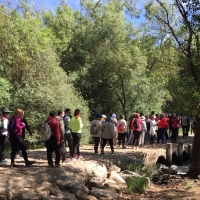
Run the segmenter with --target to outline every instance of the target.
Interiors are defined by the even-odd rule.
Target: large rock
[[[121,171],[121,168],[118,167],[111,162],[112,163],[110,163],[106,165],[108,173],[109,172],[110,172],[114,171],[118,173]]]
[[[127,187],[126,183],[117,183],[116,181],[109,179],[108,179],[104,182],[103,186],[106,188],[108,188],[114,190],[119,194],[122,192],[125,192],[127,188]]]
[[[92,191],[91,189],[89,194],[96,197],[98,200],[118,200],[119,198],[119,196],[115,191],[111,190],[105,190],[97,188],[92,188]]]
[[[110,174],[109,179],[113,180],[118,183],[121,184],[126,184],[125,180],[117,173],[114,171],[113,170]]]
[[[89,189],[84,185],[80,183],[80,182],[75,179],[71,178],[72,179],[64,180],[66,181],[58,180],[56,181],[56,185],[57,184],[61,191],[67,191],[71,193],[75,193],[75,196],[79,198],[80,197],[88,196],[86,195],[89,193]]]
[[[93,187],[98,187],[98,188],[103,186],[104,180],[102,177],[92,177],[89,181],[87,186],[89,189],[90,191],[92,188]]]
[[[96,165],[96,167],[92,169],[92,173],[93,177],[99,177],[105,180],[107,177],[107,167],[106,169],[105,165],[100,166],[99,164],[97,167]]]

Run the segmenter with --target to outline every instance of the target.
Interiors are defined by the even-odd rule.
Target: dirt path
[[[125,195],[123,199],[132,199],[151,200],[149,199],[155,200],[163,199],[170,200],[168,199],[179,200],[200,200],[200,180],[193,180],[186,178],[176,178],[168,181],[166,184],[156,185],[158,184],[152,184],[151,188],[144,194],[139,194]],[[149,161],[147,162],[154,163],[158,155],[165,155],[165,145],[159,145],[155,147],[146,146],[139,149],[133,149],[129,146],[125,149],[115,148],[116,155],[112,156],[108,145],[105,151],[105,155],[95,154],[93,150],[93,145],[85,145],[81,147],[81,151],[84,157],[83,160],[90,161],[94,160],[99,162],[103,163],[110,159],[115,159],[117,160],[124,156],[138,158],[142,155],[146,154],[147,158],[141,158]],[[52,173],[52,170],[47,167],[46,153],[46,149],[41,149],[35,150],[28,151],[28,156],[30,160],[33,160],[37,162],[31,167],[31,172],[39,176],[41,170],[45,171],[48,175]],[[30,168],[24,167],[24,162],[22,158],[16,159],[16,163],[20,166],[15,169],[11,169],[9,165],[10,163],[9,159],[7,159],[8,163],[5,167],[0,167],[0,172],[1,182],[6,178],[12,179],[14,175],[22,178],[26,178],[26,174],[30,172]],[[179,139],[186,144],[192,143],[193,139],[193,136],[191,136],[187,139]],[[63,164],[62,168],[68,167],[72,165],[73,161],[68,158],[66,163]],[[178,144],[173,144],[175,150]],[[7,158],[9,158],[9,153],[7,153]],[[85,163],[81,161],[81,164]],[[80,162],[79,160],[75,162]]]

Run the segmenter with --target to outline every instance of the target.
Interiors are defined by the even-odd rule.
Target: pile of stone
[[[106,165],[93,161],[85,161],[81,160],[76,162],[69,162],[59,168],[49,168],[44,166],[42,167],[34,166],[30,168],[23,167],[10,170],[10,168],[5,168],[5,173],[1,173],[0,190],[0,200],[50,200],[48,199],[55,200],[61,199],[66,200],[97,200],[95,199],[104,200],[114,200],[123,199],[123,194],[126,193],[127,186],[126,181],[129,178],[139,177],[140,175],[127,170],[123,170],[115,165],[111,163]],[[147,185],[150,186],[150,181],[147,177]]]

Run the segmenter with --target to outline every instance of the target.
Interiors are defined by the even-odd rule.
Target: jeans
[[[66,140],[68,143],[69,150],[70,156],[71,157],[73,157],[73,138],[71,133],[65,133],[64,135],[65,145],[66,147]]]
[[[47,156],[48,164],[51,165],[53,164],[52,154],[55,150],[56,157],[55,164],[59,164],[60,162],[60,154],[61,156],[60,149],[60,144],[57,145],[57,141],[55,137],[51,136],[50,139],[45,142],[46,144],[47,152]]]
[[[114,152],[113,141],[113,139],[108,139],[102,138],[102,148],[101,152],[104,152],[104,147],[106,146],[107,142],[109,142],[112,153]]]
[[[73,143],[73,156],[76,157],[76,155],[80,155],[80,149],[79,151],[80,142],[82,134],[80,133],[73,133],[72,131]]]
[[[2,160],[5,160],[5,155],[6,147],[8,143],[8,141],[7,136],[3,135],[0,135],[0,147],[1,145],[0,154],[0,162],[2,162]]]
[[[165,134],[165,130],[167,129],[163,128],[158,128],[158,132],[157,143],[159,144],[160,139],[162,142],[162,144],[164,144]]]
[[[172,128],[172,132],[171,141],[173,142],[177,142],[178,130],[178,128]]]
[[[11,137],[10,135],[11,149],[12,149],[11,154],[11,163],[14,163],[15,156],[17,152],[19,146],[19,150],[20,149],[22,153],[22,157],[23,157],[25,162],[28,162],[28,159],[25,145],[24,140],[22,136],[18,136],[12,135]]]
[[[96,154],[98,150],[98,148],[100,141],[101,138],[99,137],[93,137],[94,141],[94,150]]]
[[[145,132],[144,142],[147,144],[150,138],[150,135],[148,130],[147,132]]]
[[[188,137],[189,128],[188,124],[187,126],[182,126],[183,136],[184,137]]]
[[[149,140],[150,142],[150,144],[154,144],[155,135],[151,135]]]
[[[118,142],[119,146],[120,146],[122,142],[122,147],[124,147],[125,143],[125,138],[127,134],[128,133],[118,133]]]
[[[133,145],[138,146],[139,144],[139,142],[141,131],[138,131],[134,130],[133,133],[134,137],[133,141]]]

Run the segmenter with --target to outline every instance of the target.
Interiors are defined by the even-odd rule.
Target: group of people
[[[83,126],[81,118],[81,113],[79,108],[74,111],[74,116],[71,116],[71,111],[68,107],[66,110],[60,110],[57,112],[53,111],[49,113],[49,115],[46,120],[51,130],[51,135],[49,139],[45,141],[45,145],[47,150],[47,159],[49,167],[60,166],[60,161],[65,162],[67,157],[65,157],[66,151],[65,147],[67,141],[71,160],[75,160],[82,157],[79,147],[80,145],[81,133]],[[22,156],[25,162],[25,166],[29,166],[35,163],[29,160],[27,154],[26,147],[24,142],[25,134],[25,127],[32,137],[32,133],[24,116],[24,111],[18,108],[15,113],[13,117],[9,120],[9,118],[11,111],[7,108],[2,111],[2,115],[0,119],[1,124],[0,125],[0,166],[6,164],[5,155],[6,147],[8,143],[8,136],[9,136],[11,147],[11,167],[18,167],[15,163],[15,159],[18,155],[20,150],[22,152]],[[52,153],[55,152],[56,156],[55,163],[53,162]]]
[[[20,150],[22,152],[22,156],[24,159],[26,167],[27,166],[31,166],[34,162],[28,160],[25,143],[24,144],[25,132],[25,128],[27,129],[30,135],[32,135],[31,131],[25,118],[24,117],[24,111],[21,109],[17,109],[14,115],[9,122],[9,118],[11,111],[7,108],[2,111],[1,123],[0,132],[0,143],[1,147],[0,156],[0,165],[2,165],[6,164],[5,155],[6,148],[8,143],[8,134],[9,136],[11,147],[11,167],[16,167],[15,160],[15,159],[19,154]]]
[[[189,115],[185,115],[178,117],[176,113],[171,114],[161,113],[160,115],[153,112],[145,117],[143,113],[133,113],[128,120],[128,122],[125,121],[124,115],[121,115],[117,121],[116,114],[110,114],[107,118],[103,115],[97,114],[95,119],[90,123],[92,128],[94,123],[97,128],[98,132],[92,135],[94,142],[94,152],[98,154],[98,146],[100,145],[101,150],[101,154],[104,154],[104,148],[107,142],[109,142],[112,154],[114,152],[114,148],[118,143],[119,148],[122,144],[122,148],[126,148],[125,144],[126,145],[132,145],[132,148],[138,148],[144,145],[148,145],[154,146],[160,143],[164,145],[166,139],[170,139],[173,143],[177,142],[178,134],[180,126],[183,132],[183,138],[187,138],[190,127],[191,121]],[[192,130],[195,131],[195,121],[193,118],[192,123]],[[155,138],[157,140],[155,143]]]
[[[164,146],[166,139],[170,138],[172,142],[177,142],[178,132],[179,128],[182,127],[183,133],[183,138],[187,138],[191,122],[189,115],[178,117],[175,113],[171,115],[163,113],[159,115],[153,112],[149,115],[144,116],[143,113],[133,113],[130,117],[127,123],[124,115],[120,115],[118,121],[115,114],[110,114],[107,118],[105,115],[97,114],[95,118],[91,123],[91,128],[90,132],[94,142],[94,153],[98,153],[99,145],[101,150],[100,154],[104,154],[104,149],[107,143],[109,143],[112,154],[115,154],[114,150],[114,146],[118,145],[119,147],[126,148],[126,145],[132,145],[132,148],[138,148],[141,146],[149,144],[153,146],[156,144],[154,142],[157,137],[157,145],[161,142]],[[76,109],[73,116],[71,116],[71,110],[68,108],[64,110],[54,111],[50,112],[46,120],[51,130],[51,136],[45,143],[47,151],[47,159],[49,167],[60,166],[61,161],[66,163],[66,142],[68,143],[69,151],[71,160],[75,160],[83,157],[80,151],[80,140],[81,140],[83,124],[81,118],[81,113],[80,109]],[[6,164],[5,156],[5,152],[8,141],[8,134],[10,139],[11,149],[11,167],[17,167],[15,160],[21,150],[26,167],[35,163],[28,159],[26,148],[24,141],[25,135],[25,130],[26,128],[31,136],[32,133],[24,116],[24,111],[18,108],[13,116],[9,121],[10,112],[7,108],[2,111],[0,130],[0,165]],[[52,152],[55,152],[56,158],[54,163],[52,156]],[[192,125],[194,132],[195,124],[195,120],[193,120]]]

